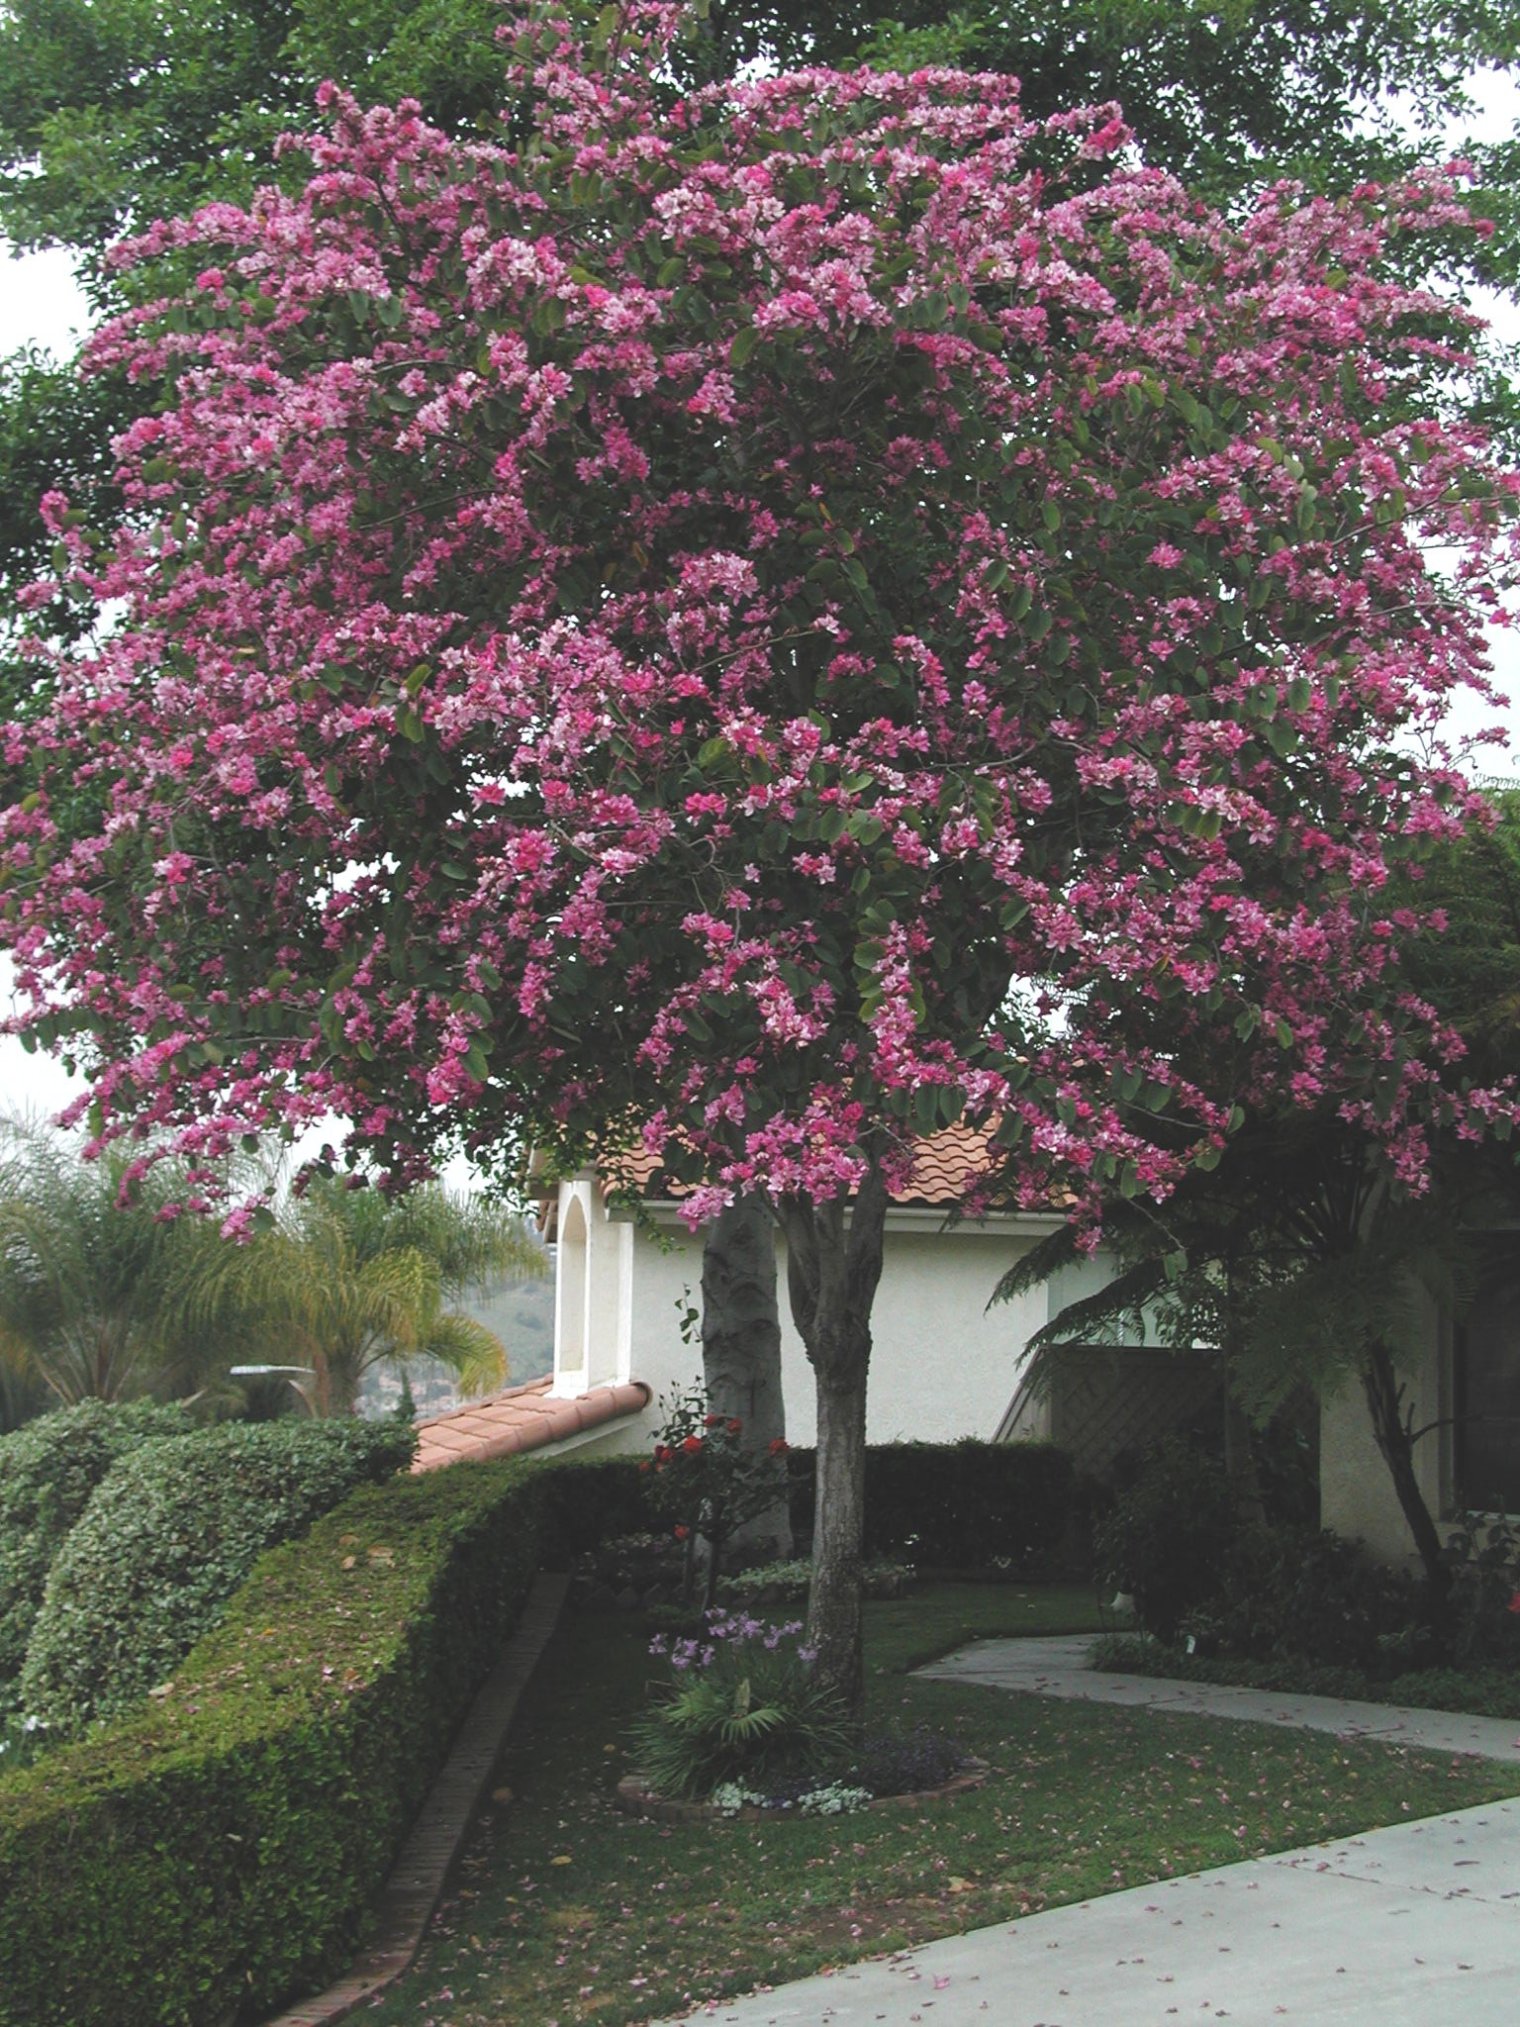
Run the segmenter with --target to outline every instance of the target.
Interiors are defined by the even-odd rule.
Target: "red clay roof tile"
[[[652,1397],[650,1387],[637,1381],[591,1388],[586,1394],[568,1399],[551,1397],[548,1376],[418,1424],[419,1447],[411,1469],[415,1474],[466,1459],[487,1459],[535,1449],[640,1411]]]

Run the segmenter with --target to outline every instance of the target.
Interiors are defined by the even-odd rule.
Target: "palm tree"
[[[93,1162],[82,1161],[77,1143],[32,1122],[0,1117],[0,1363],[7,1372],[6,1398],[23,1404],[66,1406],[91,1397],[109,1400],[192,1391],[207,1371],[209,1347],[182,1298],[215,1230],[179,1207],[196,1194],[181,1164],[164,1161],[130,1184],[127,1173],[137,1151],[111,1150]]]
[[[429,1357],[453,1370],[465,1394],[485,1391],[506,1377],[506,1351],[492,1332],[453,1304],[473,1284],[508,1275],[522,1279],[545,1271],[544,1253],[516,1216],[503,1208],[430,1184],[396,1198],[327,1177],[286,1198],[266,1232],[212,1260],[193,1297],[193,1311],[212,1329],[225,1318],[249,1327],[280,1364],[311,1373],[306,1395],[317,1414],[353,1413],[364,1374],[379,1363]]]

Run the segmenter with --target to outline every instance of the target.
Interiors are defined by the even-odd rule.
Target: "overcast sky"
[[[87,307],[75,284],[69,257],[61,251],[0,261],[0,354],[30,343],[42,344],[60,357],[69,356],[88,323]],[[27,1056],[14,1040],[0,1038],[0,1110],[25,1110],[49,1115],[69,1101],[77,1089],[58,1064],[42,1056]],[[1489,76],[1475,84],[1482,114],[1465,125],[1470,140],[1503,140],[1520,125],[1520,89],[1512,79]],[[1520,774],[1520,639],[1511,634],[1496,641],[1494,661],[1498,685],[1515,696],[1517,703],[1501,715],[1510,733],[1510,753],[1493,749],[1489,772]],[[1505,339],[1520,342],[1520,307],[1506,298],[1481,305]],[[1494,715],[1466,699],[1453,716],[1453,729],[1466,736],[1487,724]],[[9,1006],[8,967],[0,958],[0,1007]]]

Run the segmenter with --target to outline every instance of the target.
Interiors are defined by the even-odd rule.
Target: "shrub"
[[[686,1545],[684,1593],[691,1596],[698,1538],[707,1545],[703,1609],[712,1609],[726,1546],[739,1530],[775,1505],[785,1484],[787,1443],[779,1437],[762,1452],[744,1444],[742,1419],[709,1412],[701,1384],[675,1396],[662,1427],[656,1432],[654,1454],[640,1466],[649,1480],[648,1498],[655,1512],[670,1522],[675,1537]]]
[[[1100,1578],[1133,1595],[1137,1620],[1145,1630],[1170,1641],[1184,1618],[1216,1596],[1235,1533],[1233,1493],[1223,1467],[1188,1442],[1173,1439],[1151,1452],[1131,1485],[1117,1496],[1113,1509],[1095,1530],[1094,1555]]]
[[[952,1444],[899,1444],[870,1446],[866,1454],[864,1554],[919,1565],[975,1570],[1005,1558],[1019,1573],[1043,1572],[1059,1559],[1070,1530],[1074,1489],[1073,1463],[1064,1451],[1043,1443],[996,1444],[969,1439]],[[815,1452],[793,1449],[789,1459],[792,1528],[799,1544],[812,1540],[815,1489]]]
[[[1520,1532],[1512,1518],[1468,1513],[1449,1537],[1446,1554],[1453,1576],[1447,1607],[1449,1659],[1464,1665],[1491,1663],[1513,1666],[1520,1660]]]
[[[540,1472],[513,1462],[472,1465],[361,1487],[305,1537],[263,1557],[221,1625],[178,1669],[174,1690],[0,1783],[0,2027],[197,2027],[267,2016],[298,1993],[316,1988],[352,1956],[370,1902],[474,1692],[496,1658],[535,1573]]]
[[[749,1606],[773,1603],[798,1602],[806,1598],[812,1581],[813,1565],[810,1560],[802,1559],[756,1566],[722,1578],[717,1588],[724,1597]],[[905,1563],[875,1558],[862,1566],[860,1579],[862,1595],[873,1598],[889,1598],[901,1596],[911,1583],[915,1572]]]
[[[864,1552],[870,1558],[957,1569],[980,1569],[1004,1564],[1021,1574],[1044,1573],[1061,1563],[1071,1534],[1080,1492],[1069,1456],[1054,1446],[1036,1443],[998,1444],[969,1440],[952,1444],[871,1445],[866,1452],[866,1510]],[[613,1537],[656,1532],[664,1524],[651,1499],[653,1472],[645,1472],[634,1455],[556,1462],[546,1506],[546,1563],[566,1568]],[[813,1528],[815,1457],[813,1450],[792,1448],[787,1457],[792,1533],[803,1549],[810,1542]]]
[[[966,1753],[951,1739],[920,1724],[907,1732],[889,1731],[866,1735],[852,1764],[852,1773],[874,1797],[915,1793],[942,1786],[966,1764]]]
[[[92,1400],[43,1416],[0,1440],[0,1709],[12,1700],[53,1560],[99,1484],[120,1459],[152,1440],[184,1434],[189,1426],[183,1408],[146,1402],[115,1404]]]
[[[262,1550],[300,1534],[359,1483],[392,1476],[411,1456],[415,1434],[397,1424],[334,1420],[225,1425],[141,1446],[120,1460],[98,1489],[55,1558],[19,1681],[19,1699],[25,1712],[45,1719],[55,1736],[76,1732],[93,1719],[120,1711],[163,1683],[186,1653],[213,1626]]]
[[[837,1695],[814,1679],[810,1654],[796,1643],[800,1625],[769,1626],[751,1617],[712,1612],[698,1636],[670,1641],[657,1635],[650,1652],[669,1656],[675,1680],[670,1692],[637,1720],[632,1737],[641,1773],[657,1794],[678,1798],[705,1798],[722,1783],[764,1787],[779,1779],[814,1774],[838,1764],[846,1750],[849,1736],[846,1710]]]
[[[1377,1672],[1417,1657],[1420,1631],[1419,1586],[1413,1577],[1374,1562],[1363,1549],[1327,1531],[1242,1529],[1227,1546],[1215,1594],[1192,1607],[1180,1626],[1204,1651],[1255,1659],[1295,1656],[1312,1663]]]
[[[543,1529],[545,1567],[565,1570],[613,1537],[666,1533],[650,1503],[648,1475],[642,1471],[643,1458],[633,1455],[587,1458],[572,1456],[556,1460],[544,1486]]]

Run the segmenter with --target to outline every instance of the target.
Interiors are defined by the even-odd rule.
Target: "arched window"
[[[570,1193],[563,1207],[558,1237],[555,1372],[557,1389],[583,1389],[586,1382],[588,1302],[588,1229],[584,1209],[578,1195]]]

